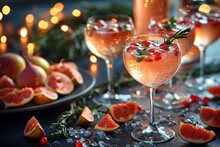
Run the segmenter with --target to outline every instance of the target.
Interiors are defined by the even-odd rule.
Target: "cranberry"
[[[131,52],[137,49],[137,47],[135,46],[129,46],[131,47],[127,48],[127,52]]]
[[[182,104],[184,107],[189,107],[191,103],[189,102],[191,101],[183,101]]]
[[[161,59],[162,57],[161,58],[161,53],[159,52],[155,52],[154,55],[155,55],[154,59],[157,61]]]
[[[147,41],[143,41],[142,44],[143,46],[148,47],[149,47],[150,43]]]
[[[117,30],[120,31],[122,31],[123,30],[121,26],[117,26]]]
[[[149,62],[153,62],[153,59],[151,57],[147,57],[143,59],[144,61]]]
[[[206,105],[210,102],[210,98],[206,97],[204,97],[203,100],[202,100],[205,105]]]
[[[162,43],[161,45],[160,43],[160,48],[166,51],[169,51],[168,45],[166,43]]]
[[[190,98],[192,102],[194,102],[198,103],[199,101],[199,96],[193,95],[191,95]]]
[[[195,26],[197,27],[201,27],[202,25],[202,23],[197,21],[196,23],[195,21]]]
[[[175,56],[178,56],[179,55],[179,51],[177,50],[175,50],[174,53]]]
[[[137,113],[138,113],[142,110],[142,106],[140,105],[138,105],[137,108]]]
[[[155,52],[155,49],[153,48],[151,48],[147,50],[150,52],[153,53]]]
[[[75,144],[76,147],[82,147],[82,142],[80,141],[76,141]]]
[[[41,144],[47,144],[48,140],[47,137],[42,137],[40,140]]]

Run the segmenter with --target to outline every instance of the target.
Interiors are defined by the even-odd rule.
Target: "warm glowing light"
[[[7,50],[7,44],[5,43],[0,43],[0,53],[5,53]]]
[[[57,24],[59,21],[58,17],[57,16],[53,16],[51,19],[51,21],[53,24]]]
[[[117,19],[113,18],[112,17],[111,22],[116,23],[117,23]]]
[[[33,55],[35,46],[33,43],[28,43],[27,46],[27,53],[29,56]]]
[[[0,40],[1,40],[1,43],[6,43],[7,39],[7,37],[3,35]]]
[[[97,60],[96,56],[92,55],[89,57],[89,59],[92,63],[96,63],[97,61]]]
[[[8,15],[10,12],[10,7],[6,5],[2,8],[2,12],[4,15]]]
[[[62,25],[61,28],[62,31],[67,32],[69,28],[67,25]]]
[[[211,9],[209,5],[207,4],[203,4],[199,7],[199,11],[205,13],[209,13]]]
[[[26,22],[31,23],[34,21],[34,17],[33,14],[28,14],[26,17]]]
[[[0,20],[2,20],[3,16],[3,15],[0,11]]]
[[[47,24],[49,23],[43,20],[41,20],[40,22],[39,20],[38,27],[41,29],[47,29],[49,24]]]
[[[58,12],[59,11],[55,8],[51,8],[50,10],[50,14],[53,16],[57,14]]]
[[[98,65],[96,63],[92,63],[90,66],[90,71],[93,75],[97,75],[98,71]]]
[[[22,37],[26,37],[28,32],[27,33],[27,28],[26,27],[22,27],[20,30],[20,36]]]
[[[81,16],[81,11],[77,9],[75,9],[72,11],[72,15],[75,17],[77,17]]]
[[[58,12],[62,11],[64,7],[64,4],[62,3],[56,3],[54,6],[54,8],[56,8]]]

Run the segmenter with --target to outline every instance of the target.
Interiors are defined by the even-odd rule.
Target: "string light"
[[[27,54],[30,56],[34,54],[34,49],[35,47],[34,43],[28,43],[27,46]]]
[[[56,24],[60,21],[59,20],[57,16],[53,16],[52,18],[51,16],[51,23]]]
[[[0,20],[2,20],[3,16],[3,15],[0,11]]]
[[[6,43],[7,39],[7,37],[3,35],[0,40],[1,40],[1,43]]]
[[[2,12],[4,15],[8,15],[10,12],[10,7],[6,5],[2,8]]]
[[[61,28],[62,31],[67,32],[69,28],[67,25],[62,25]]]
[[[96,63],[97,61],[97,60],[96,56],[92,55],[89,57],[89,59],[92,63]]]
[[[81,11],[77,9],[75,9],[72,11],[72,15],[75,17],[77,17],[81,16]]]
[[[40,22],[39,20],[38,27],[41,29],[47,29],[49,24],[48,23],[47,21],[41,20]]]
[[[62,3],[57,3],[54,5],[54,9],[55,7],[57,11],[60,12],[64,9],[64,4]]]
[[[34,21],[34,17],[33,14],[28,14],[26,17],[26,22],[31,23]]]
[[[26,37],[27,35],[27,28],[26,27],[22,27],[20,30],[20,36],[22,37]]]

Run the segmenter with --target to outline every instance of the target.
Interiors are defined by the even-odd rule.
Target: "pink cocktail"
[[[123,58],[125,66],[128,72],[135,80],[144,85],[150,87],[150,122],[148,127],[141,128],[135,129],[132,133],[132,137],[137,140],[146,142],[155,143],[163,142],[173,137],[175,133],[172,129],[165,127],[158,127],[154,119],[154,100],[156,89],[159,86],[163,84],[173,77],[179,67],[181,60],[181,53],[177,44],[173,43],[169,45],[164,43],[164,37],[159,34],[152,34],[148,33],[147,35],[134,36],[128,39],[126,45],[125,49],[123,51]]]
[[[101,58],[105,60],[107,68],[108,88],[106,93],[102,94],[98,97],[98,96],[93,99],[95,103],[105,105],[105,106],[109,106],[113,104],[118,102],[118,100],[121,100],[119,95],[115,93],[113,86],[113,60],[122,55],[122,51],[128,37],[132,36],[134,32],[134,25],[132,20],[131,17],[124,15],[117,15],[111,14],[113,15],[109,15],[93,16],[89,18],[88,18],[84,32],[85,41],[88,48],[92,53]],[[117,99],[116,101],[116,97],[117,95]]]

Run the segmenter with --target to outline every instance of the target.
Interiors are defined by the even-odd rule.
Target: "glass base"
[[[93,98],[93,102],[96,104],[108,107],[114,104],[117,104],[121,102],[131,100],[131,95],[127,94],[113,94],[109,92],[105,93],[100,95],[98,95]]]
[[[169,92],[165,94],[164,93],[158,94],[155,99],[154,104],[156,107],[161,108],[165,110],[170,110],[183,108],[182,102],[189,97],[188,95],[184,94],[178,94],[173,92]]]
[[[132,131],[131,135],[135,140],[140,141],[147,143],[161,143],[169,140],[173,138],[175,134],[175,133],[171,128],[165,127],[150,126],[146,127],[138,128]]]

